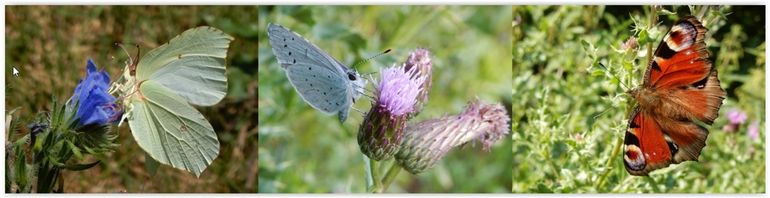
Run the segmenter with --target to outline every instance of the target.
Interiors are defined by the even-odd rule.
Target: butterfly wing
[[[219,144],[214,130],[205,118],[190,104],[208,106],[218,103],[226,95],[227,79],[225,75],[225,60],[229,44],[233,38],[214,28],[208,27],[198,27],[186,31],[165,44],[148,52],[137,65],[134,83],[138,83],[136,90],[129,90],[130,115],[128,120],[133,136],[142,149],[158,162],[192,172],[198,177],[218,154]]]
[[[675,24],[661,42],[655,52],[655,56],[649,64],[642,89],[654,90],[655,97],[658,101],[653,104],[640,103],[641,107],[636,109],[632,115],[625,141],[626,151],[624,158],[627,171],[635,175],[647,175],[650,171],[668,166],[673,163],[679,163],[689,160],[697,160],[708,136],[708,130],[696,124],[695,119],[710,125],[716,117],[725,95],[719,84],[716,71],[709,60],[709,56],[704,40],[706,30],[695,17],[686,17]]]
[[[219,143],[213,128],[200,112],[187,103],[185,99],[178,95],[159,82],[149,80],[140,84],[139,93],[130,100],[133,107],[132,114],[128,119],[133,136],[140,147],[158,162],[192,172],[198,177],[217,156],[219,151]]]
[[[279,63],[286,71],[289,79],[293,86],[303,99],[314,108],[326,113],[339,113],[340,121],[344,122],[347,116],[350,107],[353,103],[355,89],[352,86],[351,80],[358,80],[349,78],[346,67],[311,43],[297,34],[280,25],[272,24],[268,24],[268,36],[274,53]]]
[[[675,24],[659,45],[645,75],[645,81],[643,86],[653,88],[662,92],[665,100],[656,110],[657,115],[667,115],[674,119],[696,119],[711,125],[716,117],[719,109],[726,94],[720,87],[716,71],[708,59],[709,55],[704,41],[706,29],[695,17],[686,17]]]
[[[138,82],[146,80],[153,80],[168,88],[174,93],[179,95],[192,105],[209,106],[216,104],[225,96],[227,89],[227,83],[225,61],[229,45],[234,38],[213,27],[198,27],[186,31],[172,39],[167,43],[145,54],[138,64],[136,71],[136,78]]]
[[[645,175],[654,170],[666,167],[674,162],[674,164],[689,160],[697,160],[701,150],[705,145],[705,139],[708,134],[708,130],[690,121],[680,121],[657,118],[641,111],[637,108],[632,115],[632,119],[629,122],[629,129],[626,133],[624,142],[625,146],[624,162],[626,170],[633,175]],[[664,129],[663,125],[669,126]]]

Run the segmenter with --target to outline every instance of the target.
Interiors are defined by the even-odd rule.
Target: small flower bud
[[[424,105],[428,100],[428,96],[431,88],[432,72],[432,62],[430,58],[430,53],[427,49],[419,48],[412,52],[405,63],[404,69],[407,71],[411,70],[412,68],[416,68],[416,72],[413,73],[413,78],[423,77],[420,88],[422,88],[417,97],[417,101],[414,106],[414,112],[409,115],[410,118],[415,116],[421,112]]]

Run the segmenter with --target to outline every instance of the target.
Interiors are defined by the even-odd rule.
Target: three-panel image
[[[272,5],[204,6],[14,6],[5,6],[5,193],[482,193],[766,193],[765,124],[766,63],[765,6],[702,5],[572,6],[518,5],[474,6],[452,5],[410,6],[276,6]]]

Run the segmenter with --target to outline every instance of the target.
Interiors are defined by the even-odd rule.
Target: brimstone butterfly
[[[196,27],[188,30],[172,39],[167,43],[148,52],[138,61],[131,61],[124,70],[122,86],[118,86],[126,113],[124,117],[128,122],[134,138],[142,149],[157,162],[194,173],[198,177],[219,154],[219,144],[215,131],[206,118],[191,105],[210,106],[219,102],[225,95],[227,87],[225,60],[232,37],[215,28],[209,27]]]

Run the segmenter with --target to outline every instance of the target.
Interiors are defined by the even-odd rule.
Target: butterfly
[[[717,75],[717,71],[709,60],[709,54],[704,41],[707,30],[695,17],[689,16],[681,19],[674,24],[655,50],[654,57],[648,64],[642,86],[628,92],[631,97],[635,99],[637,105],[630,114],[630,118],[624,141],[625,147],[624,162],[626,170],[633,175],[647,175],[651,171],[686,161],[697,161],[702,149],[705,145],[709,131],[698,123],[712,124],[717,117],[718,113],[726,94],[721,87]]]
[[[298,34],[280,25],[269,23],[267,32],[273,53],[284,70],[291,84],[300,95],[304,101],[314,108],[324,113],[329,114],[337,113],[340,122],[345,122],[350,108],[361,95],[367,82],[354,70],[341,63]]]
[[[128,110],[123,119],[127,120],[133,136],[141,148],[151,157],[158,162],[191,172],[198,176],[217,157],[219,150],[219,143],[214,129],[202,114],[191,105],[212,106],[224,98],[227,90],[227,82],[225,60],[232,37],[213,27],[196,27],[188,30],[172,39],[167,43],[148,52],[140,59],[129,60],[123,75],[123,85],[118,88],[124,97],[123,104]]]

